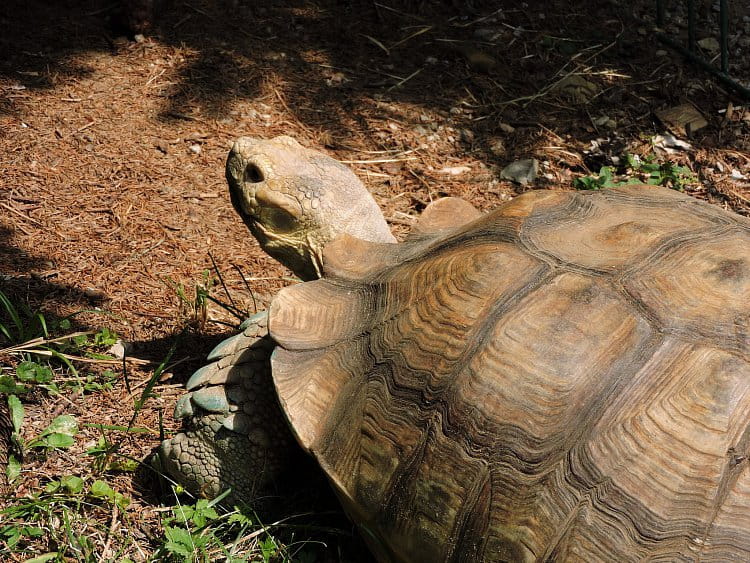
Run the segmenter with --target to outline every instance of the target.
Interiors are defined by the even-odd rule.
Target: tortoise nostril
[[[245,167],[244,182],[257,183],[264,181],[264,176],[262,172],[258,166],[254,164],[248,164],[246,168]]]

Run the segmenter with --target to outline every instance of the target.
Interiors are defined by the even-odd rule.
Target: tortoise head
[[[304,280],[321,277],[323,249],[327,243],[343,233],[371,242],[395,242],[383,216],[371,195],[350,169],[335,160],[321,153],[304,147],[291,137],[281,136],[268,141],[247,137],[236,140],[228,156],[226,172],[232,203],[264,250]]]

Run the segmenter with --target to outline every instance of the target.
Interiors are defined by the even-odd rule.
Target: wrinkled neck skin
[[[321,278],[323,274],[322,257],[322,251],[309,236],[304,244],[300,244],[297,240],[289,238],[264,228],[264,225],[254,220],[243,217],[247,226],[263,250],[270,256],[288,268],[303,281],[309,281]]]

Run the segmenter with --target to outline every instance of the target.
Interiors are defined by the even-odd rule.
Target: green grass
[[[126,453],[125,443],[146,435],[151,440],[164,431],[137,424],[140,416],[157,395],[159,381],[170,366],[180,335],[162,361],[141,384],[140,392],[132,391],[122,363],[112,361],[105,351],[119,339],[116,333],[105,327],[92,331],[74,331],[71,317],[54,321],[0,292],[0,351],[13,361],[0,365],[0,399],[7,404],[12,426],[12,448],[5,471],[13,493],[0,498],[0,551],[3,561],[43,562],[162,561],[185,563],[219,561],[314,562],[325,541],[350,536],[350,531],[322,526],[308,513],[265,524],[253,511],[223,508],[217,500],[185,499],[180,486],[173,486],[165,507],[139,499],[134,503],[132,479],[138,470],[147,473],[154,469]],[[81,417],[64,411],[50,414],[52,405],[63,405],[72,393],[83,395],[113,392],[118,385],[125,385],[133,401],[117,413],[126,415],[127,424],[81,423]],[[31,406],[38,417],[50,416],[51,422],[41,427],[30,418]],[[205,297],[197,297],[191,303],[205,303]]]

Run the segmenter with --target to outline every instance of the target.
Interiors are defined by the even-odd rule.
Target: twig
[[[413,170],[409,168],[409,173],[415,177],[426,189],[428,193],[428,197],[431,203],[433,201],[432,192],[431,188],[428,182],[427,182],[419,175]]]
[[[408,157],[406,158],[380,159],[362,160],[344,160],[338,161],[344,164],[366,164],[389,163],[401,162],[413,160],[418,160],[418,157]]]
[[[405,83],[410,80],[418,74],[423,70],[423,68],[419,68],[410,75],[399,82],[390,87],[388,90],[389,91],[401,86]]]
[[[375,38],[370,36],[366,34],[359,34],[361,35],[369,40],[384,51],[387,55],[390,55],[390,52],[388,48],[381,42]]]
[[[208,252],[208,255],[212,263],[213,267],[226,294],[234,310],[235,311],[239,311],[224,281],[223,277],[213,256],[211,252]]]
[[[504,8],[500,8],[491,13],[487,15],[463,24],[455,24],[455,27],[461,28],[465,28],[488,19],[504,10]]]
[[[301,126],[307,132],[312,135],[313,131],[303,123],[299,120],[294,112],[292,112],[279,92],[275,87],[274,89],[274,93],[282,105],[289,114],[294,117],[297,122],[297,124]]]
[[[190,4],[187,3],[183,4],[196,12],[205,16],[213,20],[214,18],[208,13]]]
[[[166,68],[162,68],[160,72],[153,74],[147,81],[144,86],[148,87],[153,81],[160,77],[166,72]]]
[[[92,126],[96,123],[96,120],[93,120],[76,130],[76,133],[79,133]]]
[[[245,285],[246,288],[250,294],[253,304],[254,312],[256,313],[258,312],[258,308],[254,293],[250,287],[249,283],[245,278],[243,273],[238,265],[232,263],[232,265],[237,271]]]
[[[79,388],[69,398],[62,394],[58,395],[62,401],[57,404],[53,410],[50,415],[51,420],[53,420],[62,413],[65,407],[63,401],[74,407],[76,406],[74,402],[77,399],[83,394],[83,389]]]
[[[113,503],[112,508],[112,512],[110,526],[107,534],[107,538],[102,550],[101,554],[104,559],[108,559],[108,556],[110,549],[111,542],[114,535],[117,522],[118,507],[117,503]]]
[[[425,26],[425,27],[415,32],[403,39],[391,45],[390,49],[393,49],[398,46],[415,37],[433,29],[433,26]]]
[[[116,2],[105,7],[94,11],[88,12],[87,12],[83,15],[87,16],[93,16],[101,14],[110,11],[120,5],[120,3]]]
[[[63,336],[50,339],[40,337],[29,340],[23,343],[2,349],[0,349],[0,354],[7,353],[13,353],[17,351],[24,351],[28,348],[33,348],[37,346],[50,344],[72,339],[79,336],[87,336],[93,334],[95,331],[79,331]]]
[[[45,226],[42,223],[26,215],[15,209],[7,204],[0,202],[0,206],[4,207],[13,213],[41,227]]]

